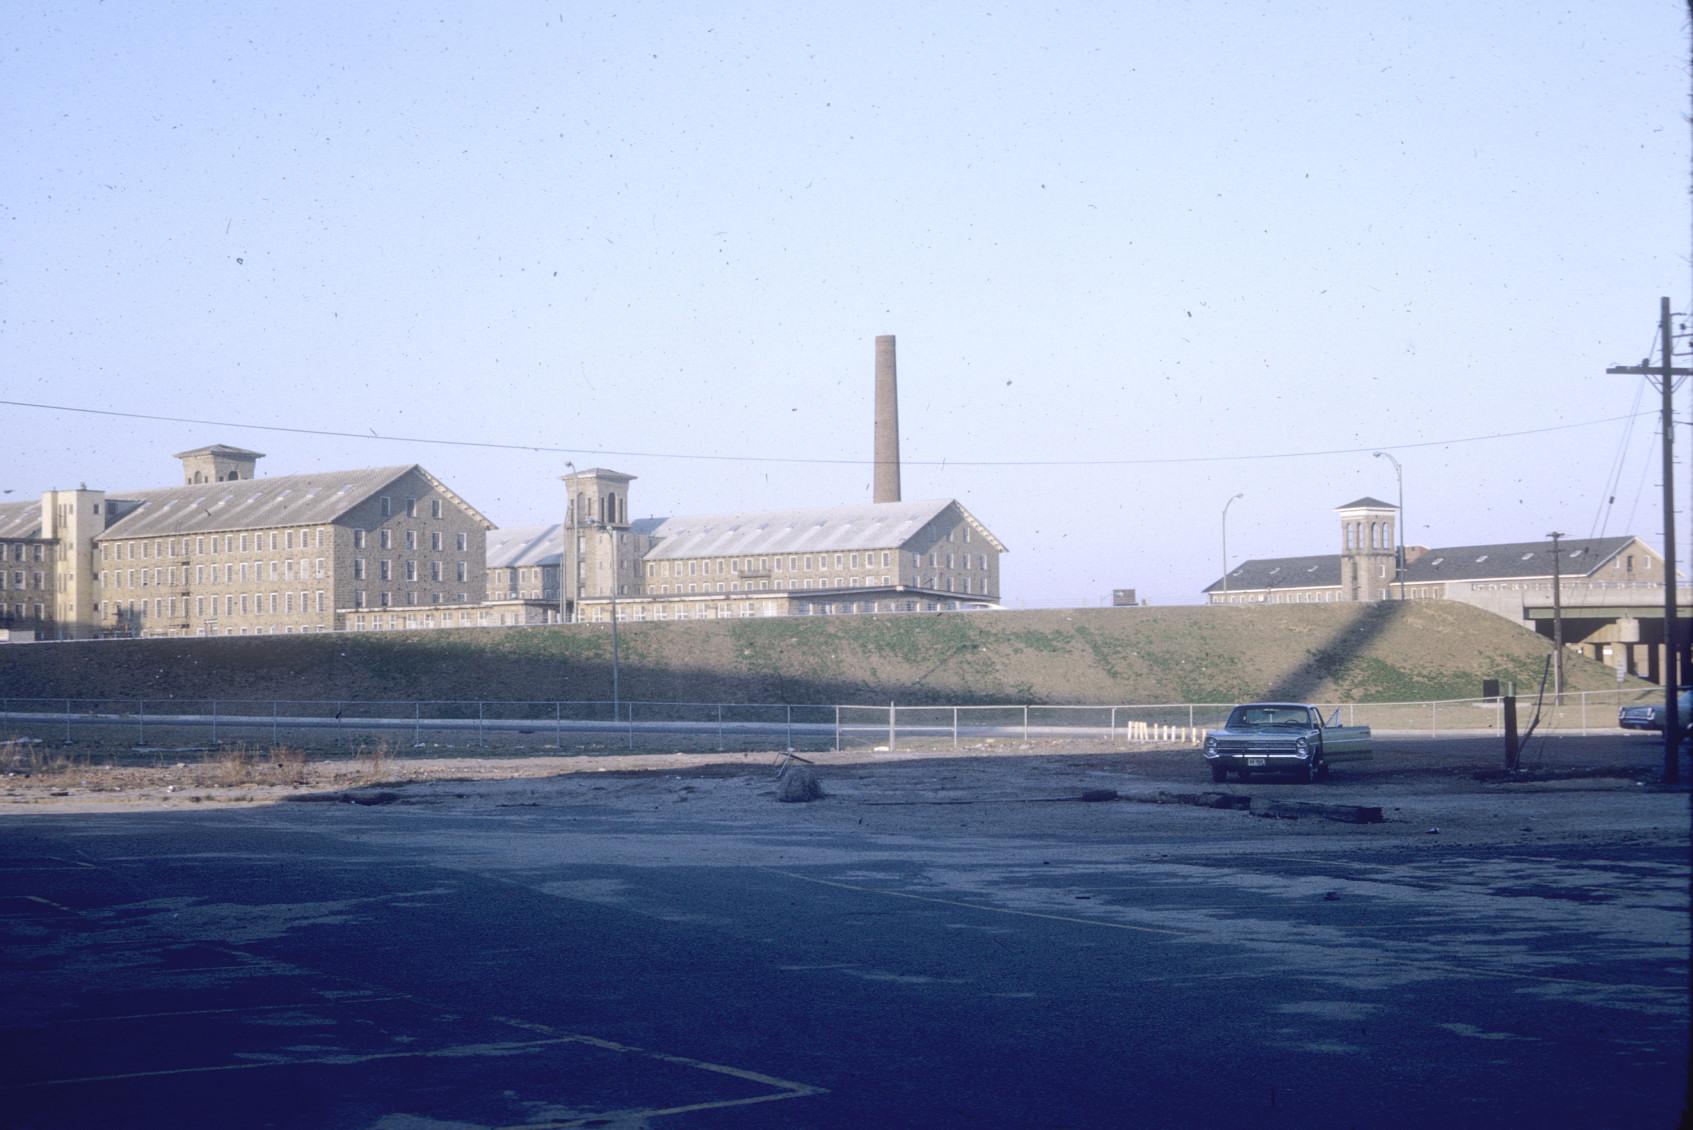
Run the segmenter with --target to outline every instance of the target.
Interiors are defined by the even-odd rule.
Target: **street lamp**
[[[619,708],[620,659],[619,654],[617,594],[619,557],[618,550],[618,530],[607,523],[602,523],[599,529],[609,537],[611,564],[610,601],[610,613],[612,652],[612,682],[614,717],[615,722]]]
[[[1233,502],[1244,497],[1244,492],[1240,492],[1228,499],[1222,511],[1222,556],[1223,578],[1223,590],[1226,595],[1229,590],[1229,559],[1227,545],[1227,519],[1228,511]]]
[[[1387,458],[1393,465],[1398,486],[1398,515],[1396,523],[1397,542],[1396,549],[1396,576],[1399,586],[1401,603],[1406,599],[1405,578],[1403,489],[1402,469],[1398,460],[1388,452],[1376,451],[1371,454],[1375,457]]]
[[[574,624],[579,618],[579,609],[581,593],[579,555],[578,549],[579,525],[574,478],[577,469],[572,461],[567,461],[568,474],[562,477],[567,485],[567,540],[563,563],[569,573],[569,587],[560,586],[567,604],[565,622]]]

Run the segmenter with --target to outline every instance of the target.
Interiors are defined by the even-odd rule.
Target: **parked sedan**
[[[1665,727],[1666,704],[1662,702],[1625,706],[1619,709],[1618,726],[1624,729],[1648,730],[1662,732]],[[1689,716],[1693,709],[1693,688],[1680,690],[1677,697],[1679,720],[1684,727],[1692,720]]]
[[[1292,772],[1303,782],[1327,779],[1330,763],[1369,758],[1371,751],[1371,732],[1368,726],[1341,726],[1338,707],[1327,721],[1317,706],[1294,703],[1271,702],[1242,704],[1233,708],[1223,728],[1207,732],[1203,751],[1213,781],[1222,782],[1232,770],[1244,781],[1254,772]]]

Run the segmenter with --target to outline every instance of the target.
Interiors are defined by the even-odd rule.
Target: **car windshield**
[[[1309,713],[1304,707],[1270,706],[1241,706],[1232,711],[1227,723],[1227,727],[1291,727],[1304,728],[1309,725]]]

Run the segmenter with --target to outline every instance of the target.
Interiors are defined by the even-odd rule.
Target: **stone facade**
[[[486,591],[485,536],[490,523],[426,471],[414,466],[254,480],[251,468],[259,453],[221,446],[182,453],[184,486],[115,494],[86,488],[45,492],[39,504],[0,505],[0,546],[5,558],[5,628],[33,627],[40,638],[72,639],[99,636],[249,635],[325,631],[377,626],[472,624]]]
[[[0,539],[0,627],[15,632],[51,635],[57,622],[56,609],[57,546],[53,543],[34,537]]]
[[[566,475],[565,523],[497,531],[476,510],[418,465],[255,479],[256,452],[218,445],[181,453],[183,485],[136,492],[50,491],[37,503],[0,504],[0,629],[34,633],[38,637],[253,635],[539,624],[611,618],[614,602],[628,619],[653,620],[940,610],[998,603],[1000,542],[956,501],[907,502],[630,521],[629,475],[599,468]]]
[[[1565,645],[1620,671],[1659,681],[1666,658],[1663,609],[1666,581],[1662,556],[1638,537],[1564,538],[1558,546],[1556,601],[1552,540],[1433,548],[1406,546],[1403,587],[1396,578],[1396,510],[1389,504],[1363,498],[1338,509],[1342,526],[1340,554],[1246,560],[1205,590],[1209,603],[1223,605],[1369,602],[1400,599],[1453,601],[1476,606],[1543,634],[1552,635],[1554,618],[1562,621]],[[1675,586],[1678,607],[1693,604],[1693,590],[1682,584]]]
[[[943,610],[997,604],[1000,593],[1000,556],[1006,548],[956,500],[942,500],[610,522],[586,528],[565,526],[566,561],[578,564],[574,590],[563,594],[566,614],[590,621],[611,618],[614,590],[622,617],[639,621]],[[629,477],[597,471],[582,473],[598,483],[615,483],[626,506]],[[573,492],[574,505],[592,505],[592,491]]]

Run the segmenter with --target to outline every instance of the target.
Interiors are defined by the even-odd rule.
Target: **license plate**
[[[1249,757],[1246,764],[1250,767],[1263,767],[1266,763],[1266,759],[1261,757]]]

